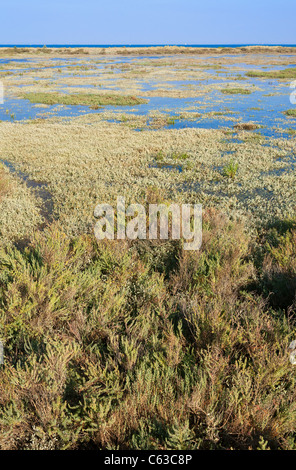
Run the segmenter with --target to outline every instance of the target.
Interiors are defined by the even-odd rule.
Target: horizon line
[[[201,47],[208,46],[212,47],[217,46],[221,47],[230,46],[234,47],[237,46],[296,46],[296,44],[280,43],[210,43],[206,44],[200,43],[191,44],[187,43],[173,43],[139,44],[135,43],[109,44],[95,44],[63,43],[20,43],[16,44],[12,43],[8,44],[0,43],[0,47],[4,46],[7,47],[14,47],[23,46],[38,47],[42,46],[55,47],[61,46],[74,47],[80,46],[81,47],[155,47],[160,46],[164,47],[168,46],[172,46],[179,47],[177,46],[196,47]]]

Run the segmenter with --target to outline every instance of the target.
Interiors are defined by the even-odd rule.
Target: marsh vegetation
[[[251,71],[246,74],[248,77],[265,78],[276,79],[280,79],[289,80],[296,79],[296,69],[291,67],[283,70],[263,71],[257,70],[259,71]]]
[[[221,93],[226,94],[233,95],[238,94],[247,95],[251,94],[251,91],[247,89],[243,88],[228,88],[228,87],[221,90]]]
[[[1,279],[1,334],[5,341],[5,367],[1,368],[0,448],[5,449],[163,449],[295,449],[295,369],[289,364],[287,347],[295,332],[296,224],[291,220],[263,229],[255,246],[241,224],[231,221],[213,209],[204,213],[204,242],[201,252],[184,252],[180,242],[97,242],[90,236],[68,237],[57,224],[33,237],[27,249],[7,248],[0,253]]]
[[[192,57],[172,56],[172,48],[161,52],[171,57],[131,57],[129,63],[118,55],[108,58],[108,51],[60,51],[65,60],[42,48],[38,51],[11,51],[29,62],[6,62],[0,72],[13,74],[6,86],[8,96],[0,123],[0,298],[0,339],[4,341],[5,361],[0,367],[0,449],[296,449],[296,368],[290,363],[288,346],[295,337],[296,300],[295,113],[287,103],[290,91],[282,80],[289,73],[283,70],[274,85],[248,74],[253,67],[290,66],[295,57],[263,55],[264,49],[240,51],[244,58],[226,50]],[[182,240],[150,241],[95,241],[93,211],[98,203],[114,204],[118,195],[124,196],[127,203],[142,203],[146,209],[150,203],[203,203],[203,243],[200,251],[185,252]],[[246,81],[246,88],[240,88],[233,77],[238,71]]]
[[[66,95],[68,94],[48,93],[25,93],[23,96],[24,99],[28,99],[30,102],[34,103],[50,105],[62,104],[65,105],[83,105],[92,107],[97,106],[132,106],[148,102],[146,100],[138,98],[134,96],[127,96],[115,94],[84,94],[82,93]]]
[[[290,109],[286,111],[285,110],[285,114],[288,116],[292,117],[296,117],[296,109]]]

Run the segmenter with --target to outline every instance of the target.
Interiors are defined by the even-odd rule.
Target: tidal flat
[[[271,48],[268,53],[256,48],[247,51],[213,51],[209,54],[158,54],[140,56],[111,51],[113,56],[99,50],[69,51],[65,58],[53,51],[33,50],[20,52],[0,50],[0,78],[4,82],[5,102],[0,108],[0,157],[3,162],[9,162],[17,170],[9,176],[23,187],[25,182],[16,175],[21,170],[30,180],[43,181],[52,197],[52,217],[60,222],[68,234],[77,234],[91,230],[93,222],[92,212],[97,203],[113,201],[117,194],[124,194],[129,201],[140,202],[145,189],[152,186],[162,191],[168,199],[182,201],[197,201],[205,205],[219,207],[231,215],[242,217],[250,226],[255,227],[259,221],[266,221],[280,215],[288,217],[295,209],[295,114],[290,102],[290,82],[295,73],[295,54],[275,51]],[[29,188],[30,197],[36,200],[36,209],[31,207],[32,217],[26,213],[26,224],[14,229],[16,238],[24,231],[24,227],[38,224],[35,212],[41,204],[35,191]],[[233,163],[238,167],[234,178],[226,178],[224,168]],[[187,154],[187,161],[172,161],[172,154]],[[156,159],[160,151],[164,155],[161,162]]]
[[[56,450],[63,449],[296,449],[295,367],[289,359],[289,344],[295,339],[296,297],[296,120],[292,80],[295,76],[296,48],[252,47],[206,49],[154,47],[150,48],[66,48],[0,48],[0,79],[4,85],[4,104],[0,106],[0,337],[4,344],[5,362],[0,367],[0,449]],[[203,205],[203,243],[200,251],[185,252],[181,240],[96,240],[93,233],[95,207],[103,202],[116,206],[117,196],[124,196],[127,203],[198,203]]]

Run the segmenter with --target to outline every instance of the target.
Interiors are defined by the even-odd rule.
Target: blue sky
[[[290,0],[155,0],[38,0],[1,0],[1,12],[0,44],[186,44],[230,44],[261,43],[296,44],[295,32],[296,0]]]

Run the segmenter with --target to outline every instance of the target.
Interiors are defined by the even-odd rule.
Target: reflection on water
[[[248,78],[245,74],[250,69],[255,69],[267,71],[288,68],[294,65],[274,66],[251,65],[244,63],[242,57],[242,62],[223,64],[216,70],[203,68],[205,76],[202,80],[176,80],[168,82],[170,89],[196,89],[205,85],[212,85],[210,91],[194,98],[149,97],[149,103],[130,108],[126,106],[122,107],[106,106],[98,110],[92,110],[86,106],[49,106],[43,109],[25,100],[6,95],[4,105],[0,106],[0,120],[7,121],[19,121],[39,118],[76,116],[93,113],[101,113],[107,110],[126,114],[130,113],[142,116],[148,115],[152,111],[158,111],[172,118],[165,127],[179,129],[188,127],[216,129],[226,127],[232,127],[232,123],[229,118],[234,116],[242,122],[247,122],[251,121],[261,127],[259,131],[262,135],[279,137],[279,133],[283,129],[282,137],[289,137],[289,129],[295,127],[295,119],[285,117],[283,111],[291,108],[290,97],[291,91],[289,82],[282,82],[272,79]],[[49,66],[54,72],[51,82],[58,75],[59,79],[67,78],[72,76],[81,77],[81,84],[74,87],[94,88],[94,85],[83,85],[84,76],[79,74],[79,67],[89,67],[92,73],[86,77],[96,76],[112,66],[116,65],[113,71],[115,76],[112,80],[112,89],[116,91],[116,72],[122,72],[121,66],[131,65],[134,60],[138,63],[163,59],[169,60],[169,57],[121,57],[93,59],[89,58],[51,58],[48,62],[54,62]],[[238,75],[243,79],[241,86],[256,90],[248,95],[222,95],[221,91],[215,88],[215,84],[227,86],[227,77],[231,80]],[[0,59],[0,80],[1,78],[1,64],[12,64],[11,70],[5,67],[5,71],[9,71],[15,77],[24,72],[33,69],[27,67],[28,59]],[[137,87],[144,92],[161,88],[164,83],[155,79],[147,79],[140,77],[136,79]],[[198,112],[201,116],[188,119],[180,119],[180,113],[188,109],[189,114]],[[40,69],[39,63],[41,59],[31,59],[30,63],[36,64],[36,69]],[[71,92],[71,86],[59,88],[61,92]],[[12,68],[14,63],[23,63],[23,67]],[[111,89],[104,84],[99,90]],[[136,94],[141,97],[141,90]],[[214,72],[217,78],[212,78]]]

